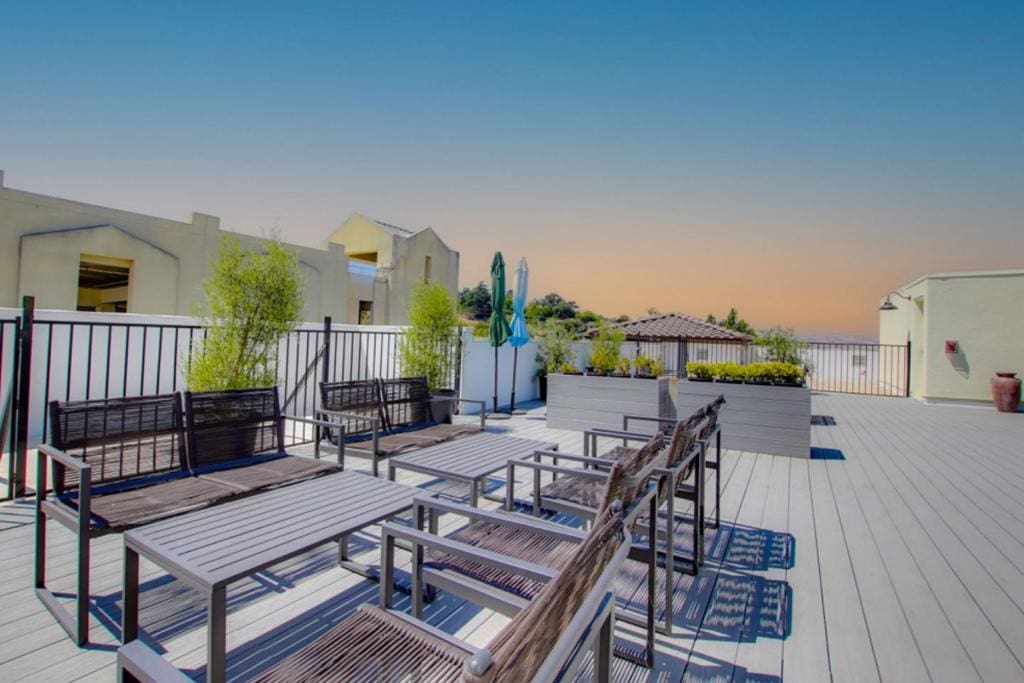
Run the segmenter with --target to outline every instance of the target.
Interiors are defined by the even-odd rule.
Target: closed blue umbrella
[[[530,342],[530,337],[525,319],[525,309],[527,301],[528,281],[528,267],[525,257],[520,259],[515,274],[515,285],[513,299],[513,315],[511,323],[511,334],[508,341],[514,350],[513,371],[510,410],[515,411],[515,389],[518,353],[518,348]]]

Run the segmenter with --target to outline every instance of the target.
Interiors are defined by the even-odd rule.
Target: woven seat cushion
[[[474,652],[459,647],[427,630],[374,606],[362,605],[359,609],[309,645],[284,659],[254,680],[263,683],[290,683],[294,681],[453,681],[459,679],[465,661]]]
[[[94,495],[91,499],[91,509],[94,526],[101,528],[123,529],[147,523],[204,507],[237,495],[240,491],[227,485],[194,477],[184,477],[142,487]]]
[[[336,463],[302,457],[285,455],[253,464],[249,464],[199,475],[199,479],[211,481],[228,486],[243,492],[261,490],[316,477],[342,470]]]
[[[541,497],[560,500],[595,509],[599,508],[603,500],[605,489],[605,481],[597,480],[574,475],[560,475],[558,479],[546,485],[541,488]]]
[[[531,531],[494,523],[479,521],[470,524],[446,537],[472,546],[559,570],[564,568],[579,544]],[[517,574],[503,571],[478,562],[440,551],[428,550],[425,555],[425,566],[437,569],[450,569],[523,598],[530,599],[543,588],[545,583],[526,578]]]

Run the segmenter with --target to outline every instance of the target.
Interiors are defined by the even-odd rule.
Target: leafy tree
[[[482,281],[472,288],[465,288],[459,292],[459,306],[471,319],[478,320],[485,320],[489,318],[492,310],[491,295],[488,286]]]
[[[544,319],[547,317],[555,317],[562,320],[574,318],[576,317],[578,309],[576,302],[565,299],[556,293],[550,293],[534,301],[541,307],[546,307],[548,314]]]
[[[720,325],[721,327],[752,336],[757,336],[757,331],[743,319],[739,318],[736,307],[732,307],[726,317],[719,322],[713,314],[709,313],[706,318],[707,322]]]
[[[615,320],[616,323],[622,323],[629,322],[631,318],[627,315],[623,314],[618,316]]]
[[[578,320],[587,325],[594,325],[599,323],[604,320],[601,316],[590,310],[586,310],[579,313],[576,317]]]
[[[420,283],[414,287],[409,307],[410,325],[399,341],[398,354],[401,371],[404,376],[425,376],[431,392],[450,388],[458,358],[454,350],[457,346],[460,329],[456,301],[442,285],[434,283]]]
[[[186,382],[192,391],[223,390],[272,386],[276,384],[275,363],[279,340],[301,322],[303,303],[303,280],[296,255],[287,251],[276,239],[267,241],[265,253],[242,250],[238,239],[230,234],[221,239],[218,258],[211,264],[210,276],[203,283],[205,298],[205,321],[210,331],[187,365]]]
[[[801,354],[808,344],[797,339],[794,331],[789,328],[776,327],[761,331],[754,341],[755,344],[764,348],[766,361],[802,365],[803,361]]]
[[[661,315],[660,310],[655,307],[649,307],[647,310],[647,315],[650,316],[656,316]]]

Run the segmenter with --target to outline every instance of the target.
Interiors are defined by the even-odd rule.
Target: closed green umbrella
[[[511,331],[504,314],[506,293],[505,265],[501,252],[496,252],[491,264],[491,284],[492,312],[489,323],[489,342],[494,349],[495,356],[494,369],[494,384],[493,411],[497,413],[498,373],[498,348],[508,341]]]

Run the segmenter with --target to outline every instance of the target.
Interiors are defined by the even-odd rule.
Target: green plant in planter
[[[708,380],[713,379],[713,364],[706,362],[688,362],[686,368],[688,376],[701,380]]]
[[[280,339],[300,324],[303,306],[303,280],[296,255],[289,252],[276,240],[267,241],[265,253],[242,249],[236,236],[222,237],[218,258],[211,265],[210,276],[202,283],[205,296],[204,320],[209,329],[206,337],[186,364],[186,384],[193,391],[239,389],[276,385],[275,361]]]
[[[775,381],[795,384],[801,382],[805,376],[805,369],[799,365],[791,363],[776,363],[774,366]]]
[[[458,345],[460,330],[457,302],[444,286],[434,283],[419,283],[413,289],[409,307],[409,326],[403,334],[398,345],[398,361],[403,376],[425,376],[429,387],[432,392],[450,389],[460,359],[455,351]]]
[[[569,361],[565,361],[558,369],[557,371],[566,374],[579,374],[579,370]]]
[[[664,372],[663,367],[663,362],[659,359],[652,359],[650,367],[650,375],[656,378],[661,376]]]
[[[623,375],[629,375],[631,367],[630,359],[627,357],[622,357],[619,361],[617,368],[617,373]]]
[[[653,359],[639,352],[635,357],[633,362],[636,373],[639,376],[652,376],[651,370],[653,363]]]
[[[546,375],[560,372],[566,364],[570,365],[574,355],[572,347],[573,335],[571,331],[557,319],[550,318],[538,327],[535,335],[538,346],[538,353],[536,359],[542,366],[538,374]]]
[[[590,366],[598,373],[610,373],[615,371],[621,357],[621,346],[625,341],[625,334],[620,328],[613,328],[602,322],[598,327],[598,331],[592,342],[592,348],[589,360]]]
[[[726,362],[717,364],[716,373],[716,378],[720,380],[729,381],[742,381],[745,377],[745,372],[742,365],[733,361]]]
[[[786,328],[776,327],[766,330],[762,330],[754,340],[754,344],[765,349],[765,357],[767,361],[794,364],[802,363],[801,352],[807,347],[807,343],[797,340],[794,330]]]

